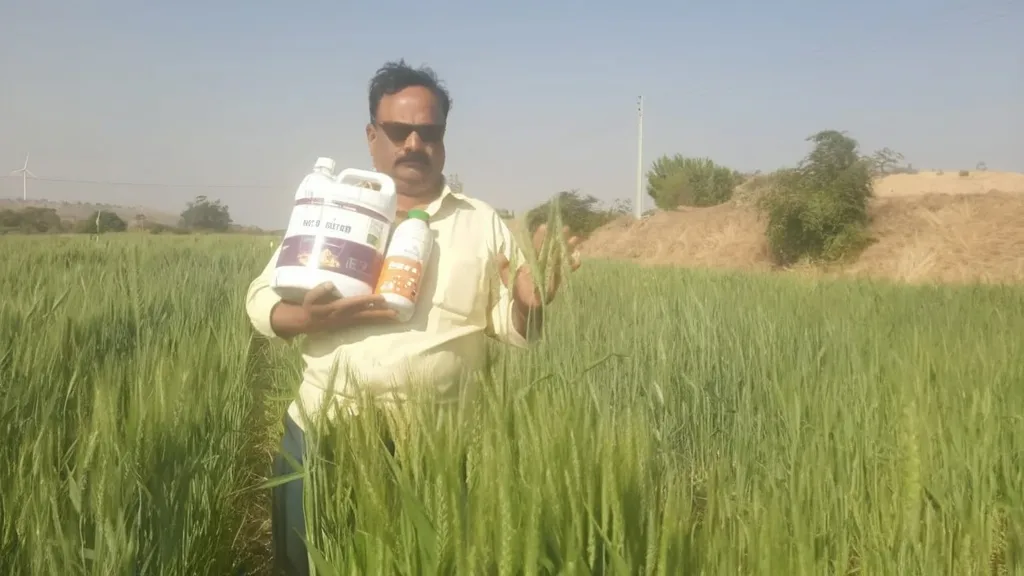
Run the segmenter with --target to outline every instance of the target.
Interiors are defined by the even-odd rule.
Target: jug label
[[[313,253],[317,238],[316,235],[287,236],[281,243],[277,266],[295,266],[310,267],[348,276],[371,285],[375,284],[380,272],[383,261],[382,255],[375,249],[368,245],[331,237],[324,237],[317,253]]]
[[[320,198],[300,198],[295,204],[288,227],[288,235],[318,235],[365,244],[382,253],[387,239],[385,235],[389,222],[387,218],[375,211],[362,206]]]

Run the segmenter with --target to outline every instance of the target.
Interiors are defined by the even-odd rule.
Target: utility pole
[[[634,204],[635,219],[641,220],[643,212],[643,192],[642,188],[643,176],[643,95],[638,97],[638,134],[637,157],[636,190],[636,196]]]

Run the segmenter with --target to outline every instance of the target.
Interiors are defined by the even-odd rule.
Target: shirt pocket
[[[482,264],[477,258],[463,258],[455,259],[447,268],[449,271],[444,278],[439,279],[440,288],[435,295],[435,305],[446,312],[465,318],[471,317],[477,307],[477,303],[481,296]]]

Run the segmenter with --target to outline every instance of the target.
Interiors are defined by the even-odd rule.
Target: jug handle
[[[377,184],[382,190],[392,187],[393,183],[390,177],[385,174],[373,171],[354,168],[348,168],[341,171],[336,178],[339,183],[348,184],[356,184],[360,181],[369,181]]]

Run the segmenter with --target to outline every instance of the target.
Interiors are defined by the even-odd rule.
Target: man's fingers
[[[510,287],[510,263],[507,257],[503,254],[499,252],[495,262],[497,266],[500,279],[506,287]]]
[[[302,301],[305,307],[324,304],[337,299],[337,295],[335,292],[335,286],[330,282],[325,282],[318,285],[308,292]]]
[[[547,303],[551,303],[553,300],[560,286],[562,275],[562,267],[560,266],[553,266],[550,272],[550,278],[547,284],[545,297]]]
[[[397,320],[398,316],[397,311],[390,309],[374,309],[369,310],[363,310],[355,312],[348,318],[350,322],[359,324],[384,321],[389,320]]]
[[[386,300],[382,295],[376,294],[367,295],[343,298],[337,300],[327,305],[330,312],[335,312],[354,313],[366,310],[379,309],[385,308],[386,304]]]
[[[570,230],[568,226],[563,226],[562,232],[564,240],[566,244],[566,255],[570,271],[576,271],[581,265],[581,260],[578,248],[581,241],[578,236],[569,236]],[[561,265],[557,265],[552,267],[549,271],[549,276],[546,280],[545,293],[546,301],[549,303],[553,301],[564,279],[564,272]]]
[[[569,239],[567,243],[569,254],[569,259],[570,269],[573,271],[577,270],[581,265],[581,256],[579,251],[580,237],[574,236]]]
[[[386,301],[381,295],[372,294],[368,295],[344,298],[339,298],[323,304],[316,304],[311,307],[313,315],[323,317],[344,316],[346,317],[358,312],[366,310],[381,310],[386,308]]]
[[[536,230],[533,235],[533,239],[532,239],[535,252],[540,252],[543,246],[547,233],[547,224],[541,224]]]

